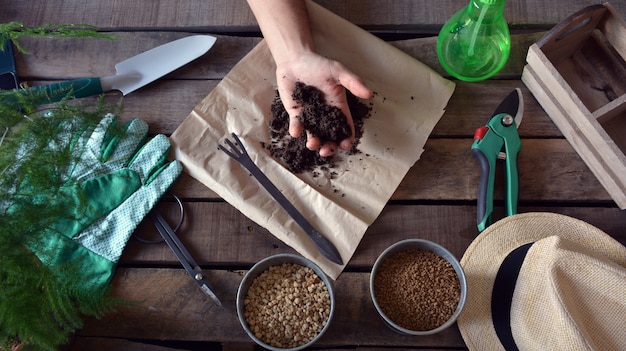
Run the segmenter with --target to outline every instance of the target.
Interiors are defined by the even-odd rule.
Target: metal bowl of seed
[[[467,296],[467,285],[464,272],[458,260],[442,246],[430,241],[418,239],[408,239],[396,243],[384,250],[375,262],[370,277],[370,295],[377,311],[389,327],[399,333],[409,335],[428,335],[437,333],[447,328],[454,323],[462,311]]]
[[[240,323],[250,338],[263,348],[274,351],[300,350],[312,345],[322,336],[329,326],[335,310],[335,299],[331,281],[315,263],[301,256],[290,254],[280,254],[265,258],[254,265],[244,276],[237,292],[236,308]]]

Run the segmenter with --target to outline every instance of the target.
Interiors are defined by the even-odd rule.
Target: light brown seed
[[[311,268],[291,263],[286,263],[278,266],[272,266],[262,273],[252,282],[244,302],[244,317],[249,326],[254,325],[255,335],[264,342],[275,347],[288,348],[296,347],[308,342],[316,336],[327,323],[330,313],[330,297],[327,287]],[[305,322],[302,317],[310,314],[311,306],[318,306],[314,309],[321,311],[317,317],[321,322],[313,324]]]

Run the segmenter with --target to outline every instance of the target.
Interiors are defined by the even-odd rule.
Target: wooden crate
[[[527,63],[523,71],[522,80],[620,208],[626,210],[626,23],[607,2],[588,7],[576,13],[556,26],[537,42],[530,47],[527,56]]]

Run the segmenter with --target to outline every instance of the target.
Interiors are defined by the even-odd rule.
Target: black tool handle
[[[297,209],[258,167],[252,162],[246,162],[242,163],[270,194],[286,211],[301,228],[307,233],[321,253],[331,261],[339,265],[343,265],[342,259],[339,253],[333,244],[316,230],[301,213]]]
[[[232,133],[233,141],[226,139],[225,143],[231,148],[229,149],[221,145],[218,146],[219,149],[248,169],[251,173],[271,195],[288,213],[292,218],[306,233],[311,239],[321,253],[331,261],[340,265],[344,265],[341,256],[333,244],[318,232],[270,180],[258,167],[250,157],[245,148],[235,133]]]
[[[479,231],[483,231],[490,223],[493,210],[493,190],[489,188],[490,184],[493,184],[492,173],[492,166],[487,157],[479,148],[471,148],[472,153],[479,164],[480,170],[480,176],[477,197],[477,226]]]

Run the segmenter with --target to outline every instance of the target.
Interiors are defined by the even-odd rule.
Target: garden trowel
[[[195,35],[176,40],[157,47],[125,60],[115,65],[116,74],[108,77],[83,78],[27,88],[28,92],[35,94],[45,92],[45,100],[41,103],[48,103],[57,102],[67,97],[82,98],[113,90],[120,90],[124,96],[190,62],[206,53],[216,41],[215,37],[207,35]]]

